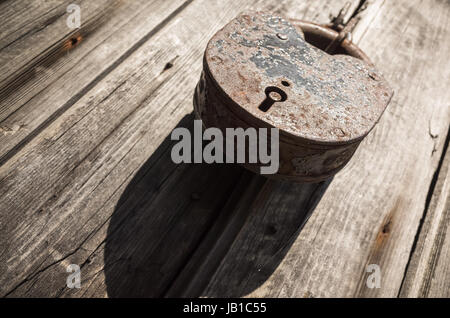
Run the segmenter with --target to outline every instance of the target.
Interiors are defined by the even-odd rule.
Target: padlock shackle
[[[297,19],[290,19],[289,21],[296,27],[300,29],[305,36],[305,41],[318,48],[324,51],[327,47],[329,43],[337,40],[340,34],[336,31],[328,27],[310,22]],[[341,41],[341,43],[337,46],[336,51],[328,54],[344,54],[349,55],[362,60],[372,66],[374,65],[370,60],[368,56],[357,46],[351,41],[346,38]]]

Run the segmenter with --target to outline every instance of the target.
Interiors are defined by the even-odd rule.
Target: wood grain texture
[[[43,26],[44,22],[50,20],[53,14],[59,10],[65,11],[65,7],[70,3],[67,1],[58,0],[42,1],[17,1],[11,0],[9,1],[4,1],[0,3],[0,18],[2,22],[2,28],[0,31],[0,47],[3,48],[16,41],[22,38],[26,35],[34,32],[39,29],[38,26]]]
[[[442,160],[441,165],[435,176],[436,182],[427,211],[414,252],[412,256],[400,295],[402,297],[439,297],[450,298],[450,180],[450,149],[447,147],[447,151]]]
[[[87,51],[70,62],[81,74],[74,80],[63,67],[58,78],[49,75],[49,88],[40,87],[34,101],[21,106],[19,114],[31,122],[32,128],[10,142],[2,153],[9,153],[0,169],[0,242],[0,296],[116,297],[121,296],[355,296],[397,296],[423,211],[429,184],[439,161],[449,119],[447,86],[434,75],[449,76],[445,53],[449,44],[445,37],[448,30],[448,6],[440,1],[432,4],[370,2],[354,36],[395,87],[397,95],[378,127],[364,143],[349,166],[331,182],[318,185],[294,185],[283,182],[266,182],[236,166],[174,165],[170,159],[170,133],[177,125],[190,127],[193,89],[200,75],[203,51],[209,38],[240,11],[249,8],[265,8],[294,17],[326,23],[347,1],[239,1],[196,0],[171,6],[156,6],[157,0],[141,11],[159,8],[154,17],[159,21],[142,21],[144,15],[131,19],[124,13],[122,25],[114,29],[120,42],[111,46],[95,42],[112,38],[105,28]],[[382,269],[382,289],[373,291],[365,288],[365,265],[378,262]],[[66,289],[67,265],[74,263],[82,267],[82,289]],[[52,108],[35,122],[29,106],[43,103]],[[150,27],[129,40],[124,36],[140,25]],[[303,231],[299,230],[312,211],[312,217]],[[350,14],[359,2],[354,0]],[[426,20],[419,12],[428,12]],[[88,38],[74,53],[88,43]]]
[[[69,108],[96,84],[108,74],[138,47],[171,19],[171,15],[182,9],[189,1],[180,0],[172,1],[122,1],[115,7],[110,7],[104,14],[83,22],[81,30],[76,31],[79,43],[62,54],[46,54],[47,59],[45,63],[38,63],[31,68],[33,76],[23,81],[19,87],[14,87],[14,94],[0,93],[0,108],[5,109],[8,115],[0,124],[0,164],[5,161],[21,148],[26,142],[37,134],[62,113]],[[67,42],[65,38],[55,44],[57,48]],[[18,71],[19,76],[28,72],[26,70]],[[66,20],[64,15],[61,19]]]
[[[50,9],[48,4],[37,8],[26,0],[21,11],[25,16],[28,12],[34,18],[33,22],[20,26],[16,21],[23,18],[20,14],[14,15],[10,26],[11,30],[5,29],[7,34],[0,44],[0,96],[3,98],[14,93],[16,89],[32,78],[36,76],[36,72],[41,70],[71,50],[76,46],[74,40],[81,41],[81,33],[87,33],[112,11],[118,1],[111,2],[106,0],[94,1],[82,1],[73,2],[80,6],[83,22],[81,30],[73,30],[68,27],[66,22],[68,15],[66,8],[72,2],[66,1],[49,1],[53,5]],[[15,111],[12,104],[0,104],[0,121]],[[20,33],[14,31],[18,24]]]
[[[277,267],[263,266],[277,259],[277,251],[260,245],[262,239],[255,234],[261,231],[258,220],[278,219],[279,210],[274,208],[270,215],[256,215],[241,230],[211,281],[201,295],[206,296],[303,297],[368,297],[373,296],[394,297],[398,295],[418,227],[422,216],[429,186],[440,157],[447,132],[450,117],[448,82],[450,68],[447,54],[450,44],[446,35],[450,26],[450,5],[443,1],[370,1],[354,34],[354,38],[385,75],[395,90],[394,99],[376,128],[363,143],[348,166],[336,176],[321,199],[311,218]],[[381,269],[381,289],[369,289],[365,283],[369,275],[366,271],[369,264],[378,264]],[[274,188],[271,198],[282,198],[283,190]],[[276,227],[283,229],[291,227],[289,222],[276,223]],[[259,286],[247,287],[254,281],[263,281]],[[293,208],[282,213],[298,213]],[[447,291],[439,290],[444,296]]]

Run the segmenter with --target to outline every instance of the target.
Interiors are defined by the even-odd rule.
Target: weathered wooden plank
[[[5,196],[5,201],[2,202],[2,221],[1,223],[2,227],[7,225],[4,221],[8,213],[10,217],[14,218],[10,211],[16,211],[20,214],[18,216],[16,215],[19,219],[16,220],[19,221],[15,224],[22,222],[21,221],[25,221],[26,215],[21,215],[26,211],[31,214],[38,213],[47,212],[47,206],[50,202],[44,203],[49,199],[53,197],[51,196],[44,200],[39,202],[35,201],[38,205],[34,205],[31,201],[27,202],[36,208],[36,210],[35,211],[33,207],[32,210],[26,210],[28,209],[23,210],[19,207],[17,211],[14,206],[18,205],[10,206],[6,203],[7,199]],[[62,130],[67,130],[72,125],[78,121],[82,118],[88,113],[90,112],[88,111],[93,109],[91,108],[97,105],[91,104],[92,100],[92,98],[90,99],[86,98],[83,105],[86,106],[86,100],[90,106],[90,108],[86,109],[86,113],[80,113],[82,112],[77,113],[77,111],[71,113],[68,117],[72,119],[71,121],[67,121],[67,120],[63,118],[57,125],[59,126],[62,123],[70,125],[68,126],[64,126],[65,128],[61,127],[59,127],[64,129]],[[171,6],[166,6],[162,5],[158,7],[161,9],[159,10],[154,10],[154,12],[155,16],[151,15],[148,15],[147,18],[149,17],[153,17],[154,18],[152,22],[151,22],[146,26],[150,27],[153,23],[153,26],[158,26],[158,19],[163,19],[170,15],[170,12],[165,12],[164,9],[166,10],[171,8]],[[50,266],[47,264],[50,264],[54,261],[46,256],[53,255],[51,256],[57,258],[60,256],[57,250],[47,249],[43,255],[39,255],[41,256],[40,260],[45,260],[48,262],[44,265]],[[41,244],[46,244],[45,240],[45,236],[44,234],[41,238],[40,233],[37,232],[33,234],[31,233],[30,232],[31,236],[36,236],[36,240],[32,240],[28,242],[33,245],[34,246]],[[101,101],[103,99],[107,97],[110,92],[103,92],[104,88],[102,87],[95,92],[90,96],[95,96],[98,98],[97,101]],[[43,183],[45,184],[47,179],[48,182],[50,180],[45,176],[50,173],[51,170],[46,170],[48,171],[43,173],[39,179],[40,180],[34,180],[41,184]],[[158,74],[159,74],[163,68],[164,64],[160,65],[158,59],[159,55],[157,53],[156,55],[156,60],[154,61],[156,64],[156,70],[153,70]],[[49,183],[47,189],[43,190],[49,190],[53,187],[54,188],[50,191],[54,193],[58,193],[66,186],[62,184],[62,187],[57,187],[59,186],[54,187],[50,184]],[[154,88],[161,84],[156,81],[152,84],[146,83],[146,84],[150,84],[146,87],[145,95],[152,91],[152,86],[153,84],[153,90],[155,89]],[[127,104],[122,100],[121,105],[115,105],[122,108],[125,111],[121,114],[123,115],[127,111],[132,113],[133,108],[126,108]],[[84,170],[88,172],[91,169],[93,169],[91,173],[93,173],[97,168],[98,170],[98,166],[90,166],[90,162],[88,161],[84,167],[86,169],[90,169],[88,170]],[[49,215],[48,215],[42,219],[43,224],[40,224],[42,226],[45,224],[51,224],[51,221],[48,220]],[[118,117],[119,121],[116,121],[110,122],[111,126],[109,126],[110,128],[115,127],[114,124],[116,124],[122,120],[124,120],[123,116],[122,117]],[[90,154],[94,156],[94,157],[90,157],[91,159],[95,158],[95,155],[92,151],[93,151],[95,147],[91,148],[85,149],[89,151],[84,154],[92,153]],[[146,61],[146,60],[145,56],[146,52],[141,52],[141,61],[144,65]],[[51,149],[48,153],[49,157],[56,158],[53,156],[58,156],[58,151],[57,149],[55,153],[51,153]],[[91,176],[92,175],[85,175],[81,174],[83,177],[83,181],[80,182],[87,182]],[[25,230],[27,226],[39,226],[39,224],[39,222],[33,225],[33,222],[28,223],[27,221],[28,224],[24,224]],[[26,253],[23,255],[18,255],[14,253],[18,259],[22,257],[26,258],[32,255],[26,255]],[[119,116],[118,113],[116,114],[113,112],[109,113],[104,113],[107,119],[111,114],[114,114],[113,116]],[[120,82],[123,82],[122,74],[118,73],[116,79],[120,80]],[[166,76],[169,74],[171,74],[171,72],[167,72],[160,78],[163,80],[168,77]],[[71,165],[69,162],[75,158],[73,157],[71,158],[66,158],[65,163]],[[7,234],[6,232],[2,232],[2,238],[2,242],[8,242],[5,240],[3,240]],[[134,168],[135,170],[133,171],[137,171],[138,166],[134,166],[129,163],[128,163],[130,168]],[[4,182],[1,187],[2,191],[7,191],[6,187]],[[109,122],[105,118],[101,119],[102,116],[99,116],[97,120]],[[85,204],[85,202],[90,198],[82,198],[81,196],[77,198],[85,201],[82,203]],[[30,182],[33,178],[32,174],[31,176],[30,174],[29,176],[21,180],[24,181],[29,177]],[[77,189],[71,189],[75,191],[72,194],[78,193],[81,194],[80,189],[76,190]],[[21,191],[26,190],[24,189],[20,190],[20,184],[15,190],[20,192]],[[8,250],[8,244],[6,243],[6,247],[5,251],[13,252],[13,250]],[[127,171],[126,174],[121,177],[126,178],[130,175],[128,175],[129,171]],[[122,180],[119,181],[116,185],[116,187],[120,187]],[[116,87],[117,86],[112,86],[110,91],[115,91]],[[40,264],[36,263],[34,264],[29,264],[26,266],[35,266]],[[79,162],[73,162],[74,165],[71,167],[76,167]],[[11,258],[13,259],[8,259],[8,262],[11,262],[15,261],[15,258]],[[135,71],[131,67],[127,69],[131,72]],[[55,195],[51,201],[56,201],[53,199],[57,199],[57,195],[55,194]],[[98,224],[91,225],[95,228],[99,226]],[[84,137],[91,138],[89,133]],[[70,170],[66,170],[65,173],[67,173],[71,174]],[[72,151],[76,154],[78,150],[74,149]],[[107,132],[106,136],[111,133],[111,130]],[[63,152],[59,154],[65,156],[64,151],[63,149]],[[115,81],[115,85],[119,85],[120,83]],[[66,249],[60,249],[65,253],[66,253]],[[137,100],[134,102],[139,103],[143,101],[141,101]],[[128,149],[132,147],[133,145],[134,144],[130,144]],[[92,213],[96,210],[90,210],[89,214],[90,213]],[[6,280],[9,278],[5,276],[6,277],[1,277]],[[45,136],[44,139],[41,139],[40,142],[45,141]],[[82,223],[84,218],[79,218]],[[6,272],[3,267],[1,272]],[[14,284],[16,282],[11,281],[7,283],[12,283]],[[49,234],[51,234],[51,228],[46,230],[50,230]],[[61,131],[62,135],[66,131]],[[116,155],[120,156],[120,154],[116,152]],[[70,217],[67,213],[65,217]],[[101,138],[100,140],[97,140],[97,142],[101,142]],[[71,136],[76,138],[78,138],[74,135]],[[49,142],[48,138],[45,143]],[[90,207],[94,209],[92,205],[88,207]],[[93,129],[97,126],[92,126]],[[98,151],[102,151],[99,149],[95,150]],[[105,164],[105,162],[104,162],[99,165]],[[76,186],[79,186],[74,184],[73,186],[78,187]],[[144,60],[144,62],[142,62],[142,57]],[[1,181],[5,181],[8,182],[5,179]],[[94,223],[95,219],[91,221]],[[30,187],[35,189],[34,186]],[[18,243],[20,246],[20,242],[15,242]],[[153,9],[156,9],[156,7],[153,7]],[[127,76],[130,76],[129,72]],[[74,116],[78,114],[80,116]],[[4,266],[8,266],[6,264],[6,262]],[[55,290],[51,292],[56,292],[56,290]],[[54,129],[52,132],[55,133]],[[66,179],[63,183],[67,181]],[[111,166],[108,168],[111,169]],[[106,176],[103,176],[102,179]],[[87,220],[85,219],[84,219],[85,222]],[[149,9],[148,7],[145,9]],[[150,31],[152,30],[148,30],[146,31]],[[155,66],[155,64],[151,65]],[[108,156],[106,153],[104,154]],[[105,136],[104,134],[103,139]],[[42,206],[40,205],[45,204]],[[14,226],[13,224],[10,225]],[[131,65],[134,66],[134,64]],[[141,91],[144,92],[144,90]],[[102,111],[99,112],[102,113]],[[74,146],[74,144],[71,145]],[[58,159],[55,160],[58,161]],[[68,166],[65,167],[68,168]],[[65,170],[64,167],[63,170]],[[40,174],[39,171],[38,174]],[[105,197],[102,198],[105,199]],[[24,230],[24,228],[21,229]],[[95,131],[94,134],[95,136]],[[149,141],[148,139],[147,142]],[[55,172],[57,171],[52,171]],[[99,181],[101,180],[96,180]],[[95,186],[94,189],[96,188]],[[55,203],[57,202],[52,202]],[[76,202],[71,202],[74,203]]]
[[[64,0],[36,1],[21,1],[9,0],[0,2],[0,19],[2,22],[2,28],[0,31],[0,49],[23,37],[23,36],[36,30],[43,25],[45,21],[51,20],[52,15],[61,7],[67,6],[69,2]]]
[[[53,226],[53,232],[48,234],[50,247],[48,250],[51,258],[56,258],[50,262],[44,257],[44,264],[38,265],[43,258],[38,256],[34,267],[34,271],[27,268],[27,280],[14,291],[13,295],[26,294],[26,290],[30,290],[30,294],[38,294],[36,290],[42,290],[42,284],[46,285],[53,292],[58,288],[62,288],[60,293],[64,294],[64,283],[57,279],[64,272],[62,281],[65,281],[65,265],[71,262],[79,262],[85,265],[84,269],[93,280],[87,291],[83,289],[79,293],[87,295],[91,294],[104,295],[105,285],[111,278],[105,275],[103,260],[103,248],[108,226],[108,217],[104,210],[112,211],[126,184],[131,181],[132,177],[148,156],[152,154],[155,146],[170,130],[190,104],[190,90],[194,84],[188,83],[197,77],[191,74],[189,67],[184,67],[181,73],[188,77],[182,85],[175,86],[181,78],[175,77],[163,78],[159,83],[158,95],[149,95],[163,98],[145,105],[157,111],[162,109],[156,106],[159,101],[168,108],[164,114],[174,111],[174,118],[158,117],[163,123],[152,125],[151,121],[142,120],[142,126],[136,126],[136,116],[141,119],[152,116],[140,109],[135,113],[125,117],[120,129],[112,128],[118,121],[106,127],[107,132],[103,132],[104,126],[97,126],[105,117],[101,116],[101,112],[95,115],[100,116],[99,121],[94,121],[90,118],[87,123],[81,124],[77,122],[91,109],[87,107],[83,110],[80,104],[88,102],[88,97],[74,105],[75,110],[71,111],[40,135],[29,145],[20,153],[29,157],[16,166],[16,160],[11,160],[1,172],[12,171],[21,175],[11,175],[1,187],[10,185],[14,180],[20,180],[27,173],[21,174],[19,169],[8,170],[12,168],[24,167],[40,156],[44,157],[40,164],[59,159],[65,156],[71,157],[64,163],[70,168],[77,167],[69,174],[64,174],[62,169],[56,169],[56,176],[50,176],[53,166],[44,167],[45,171],[40,171],[37,164],[25,172],[35,172],[34,178],[27,180],[36,180],[40,178],[48,178],[48,182],[57,183],[54,189],[59,196],[52,199],[46,192],[54,192],[50,188],[41,189],[42,182],[31,182],[26,189],[38,192],[25,199],[36,198],[36,205],[43,205],[38,202],[46,202],[44,214],[48,219],[43,218],[39,221],[30,220],[31,228],[40,222],[47,232],[47,225]],[[78,133],[82,136],[84,131],[88,131],[82,141],[88,138],[95,138],[102,141],[101,147],[97,148],[91,143],[79,142],[88,149],[71,150],[70,147],[56,147],[55,157],[46,155],[44,137],[50,137],[48,142],[52,144],[70,141],[76,142],[75,137],[59,140],[67,134]],[[123,84],[118,81],[110,85],[115,88],[122,84],[108,99],[118,95],[125,95],[126,91],[120,89],[128,84]],[[70,219],[65,222],[57,223],[61,220],[51,219],[52,214],[59,214],[62,210],[66,215],[61,216]],[[168,74],[179,73],[178,61],[175,61],[175,69],[163,73]],[[178,96],[179,90],[173,90],[168,93],[164,89],[169,89],[172,85],[187,95]],[[136,88],[143,88],[151,82],[152,78],[144,78],[144,84]],[[68,127],[74,124],[82,126],[74,128],[75,132],[68,132]],[[100,216],[92,212],[97,204],[100,208]],[[193,56],[180,61],[190,62],[199,57]],[[121,101],[130,99],[132,95],[127,95],[120,98]],[[159,37],[161,48],[163,40],[167,40],[168,36]],[[28,211],[34,207],[31,203],[26,210],[11,210],[13,211]],[[78,219],[72,219],[69,215],[75,211]],[[130,88],[136,86],[137,79],[131,79],[132,82]],[[15,260],[8,259],[8,265],[14,266]],[[158,133],[158,129],[150,130],[156,127],[163,132],[155,137],[151,136]],[[58,225],[62,224],[62,228],[55,229],[55,220]],[[229,18],[224,15],[222,25]],[[114,80],[114,73],[106,79]],[[74,228],[79,232],[73,238]],[[112,89],[103,93],[105,98]],[[63,127],[63,122],[68,119],[69,123]],[[123,142],[130,143],[119,149]],[[182,27],[174,27],[171,23],[172,31]],[[156,252],[156,256],[165,255],[161,252]],[[82,162],[77,166],[78,162],[72,163],[74,159]],[[16,247],[27,250],[20,245],[16,243]],[[105,108],[101,111],[107,112],[112,109]],[[180,48],[175,44],[169,48]],[[200,56],[201,48],[195,53]],[[164,52],[163,57],[171,56]],[[145,66],[142,72],[149,71]],[[159,69],[160,64],[152,66]],[[61,184],[57,179],[63,177]],[[131,145],[135,146],[131,149],[126,147]],[[41,245],[38,249],[47,249]],[[40,195],[47,196],[41,200]],[[55,286],[49,283],[54,280]],[[206,41],[206,37],[198,41]],[[152,58],[158,58],[155,53]],[[119,117],[124,118],[123,112]],[[34,149],[37,153],[31,154]],[[184,57],[186,53],[178,56]],[[168,79],[168,84],[163,82]],[[169,100],[174,97],[174,102]],[[148,144],[153,146],[148,149]],[[102,93],[100,89],[96,93]],[[89,213],[89,217],[83,215]],[[22,156],[18,155],[14,159]],[[87,256],[92,255],[92,259]]]
[[[0,100],[0,108],[5,109],[5,113],[10,115],[0,123],[0,164],[16,152],[24,144],[74,103],[94,85],[103,78],[144,41],[165,24],[171,18],[171,14],[187,5],[185,0],[167,1],[157,0],[153,1],[121,1],[119,7],[111,14],[102,16],[92,22],[82,20],[82,27],[76,39],[81,38],[75,49],[71,49],[67,53],[51,55],[43,65],[39,64],[31,68],[34,77],[28,79],[18,87],[14,87],[14,94],[2,94]],[[51,37],[49,41],[56,41]]]
[[[45,67],[72,49],[77,43],[71,41],[81,41],[81,32],[88,33],[114,8],[117,3],[105,0],[97,1],[85,1],[81,0],[75,3],[80,7],[83,19],[83,27],[79,30],[70,29],[66,20],[68,15],[66,11],[69,1],[49,2],[54,5],[48,9],[48,4],[38,10],[44,16],[37,16],[36,21],[26,24],[17,32],[13,32],[3,40],[0,49],[0,96],[3,98],[15,92],[15,89],[28,80],[34,77],[37,67]],[[34,10],[34,5],[25,5],[17,14],[13,16],[11,28],[15,28],[15,22],[22,18],[22,14],[27,14],[30,10]],[[0,108],[0,120],[2,120],[15,110],[12,106],[6,107],[2,104]]]
[[[270,234],[261,234],[260,222],[273,219],[277,228],[291,230],[292,226],[288,221],[280,223],[279,213],[295,214],[295,208],[285,210],[274,207],[270,211],[252,216],[241,231],[207,287],[200,295],[207,296],[308,297],[397,296],[399,291],[414,240],[423,212],[429,186],[440,157],[448,128],[449,114],[448,100],[450,96],[445,79],[450,77],[450,69],[447,54],[450,44],[446,35],[450,26],[450,6],[444,1],[370,1],[354,34],[356,40],[390,81],[396,92],[394,99],[377,127],[364,142],[347,168],[334,178],[304,229],[297,237],[286,255],[271,247],[266,248],[259,243]],[[369,264],[379,265],[381,270],[381,288],[369,289],[366,284],[369,274],[366,270]],[[285,200],[281,185],[273,189],[271,200]]]
[[[114,235],[115,228],[122,229],[120,220],[125,220],[134,212],[118,205],[127,184],[181,119],[192,110],[192,92],[201,69],[203,49],[211,35],[244,8],[271,3],[271,1],[250,1],[244,5],[238,0],[226,2],[197,1],[189,5],[156,34],[128,57],[68,110],[0,168],[0,190],[2,199],[1,240],[8,243],[2,255],[1,271],[9,274],[1,279],[1,295],[105,295],[107,289],[126,277],[127,262],[114,270],[114,262],[124,261],[119,258],[105,262],[107,246],[124,235]],[[168,160],[164,160],[164,166],[159,166],[139,185],[147,191],[154,192],[154,197],[135,203],[149,205],[157,199],[156,208],[169,204],[168,200],[185,202],[186,193],[191,193],[190,183],[198,179],[198,173],[189,172],[185,181],[179,177],[169,178],[171,170],[166,167]],[[65,288],[66,266],[69,262],[83,265],[83,275],[92,278],[89,286],[79,291],[69,291]],[[189,215],[180,219],[180,210],[165,207],[160,214],[154,213],[150,221],[168,225],[160,230],[168,231],[167,226],[183,227],[183,222],[194,223]],[[139,259],[165,256],[163,245],[158,245],[160,232],[154,232],[150,237],[156,241],[149,250],[133,252]],[[198,236],[183,236],[184,232],[176,230],[169,243],[186,240],[186,246],[192,248]],[[170,269],[182,266],[186,260],[176,257]],[[163,271],[165,263],[159,261],[151,272]],[[132,226],[126,227],[129,235],[142,232]],[[116,215],[121,216],[116,227],[109,228]],[[141,243],[151,241],[149,235],[141,242],[138,236],[133,238]],[[207,177],[216,176],[216,172],[201,172]],[[161,276],[160,288],[165,289],[167,283]],[[226,174],[237,168],[224,166]],[[175,188],[176,182],[186,182],[185,186]],[[200,233],[208,222],[194,229]],[[174,188],[183,193],[168,195]],[[166,64],[171,60],[173,67],[167,69]],[[295,5],[291,0],[280,4]],[[171,226],[170,219],[179,221]],[[125,213],[114,213],[121,208]],[[112,286],[112,296],[117,292]],[[152,290],[153,294],[165,292]],[[330,12],[322,12],[327,18]],[[212,216],[202,216],[207,220]],[[155,254],[155,249],[162,251]]]
[[[94,230],[80,248],[57,266],[47,269],[19,288],[14,294],[38,296],[75,296],[87,293],[93,296],[105,296],[107,291],[110,297],[156,297],[161,295],[178,272],[180,266],[191,253],[219,212],[226,199],[234,189],[235,183],[243,172],[241,168],[226,169],[219,165],[187,165],[177,166],[170,160],[170,149],[173,143],[168,138],[143,166],[123,183],[113,196],[117,200],[103,201],[113,213],[107,222],[100,223],[89,220],[88,225],[94,226]],[[67,275],[62,269],[70,262],[81,265],[83,280],[83,289],[72,291],[63,286]],[[107,279],[98,291],[87,285],[95,282],[95,276],[103,272]],[[193,116],[187,116],[180,126],[192,127]],[[122,167],[104,181],[110,183],[115,174],[126,168],[127,161],[125,160]],[[104,210],[103,206],[88,204],[88,209]],[[91,236],[96,236],[96,245],[92,246]],[[43,283],[47,288],[42,290]],[[99,236],[97,231],[104,236]]]
[[[436,171],[436,182],[427,211],[414,252],[411,259],[402,288],[400,295],[402,297],[442,297],[446,298],[450,297],[450,206],[450,149],[448,148],[439,170],[440,171]]]

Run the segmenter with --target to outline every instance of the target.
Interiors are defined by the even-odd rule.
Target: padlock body
[[[393,94],[386,82],[374,68],[363,53],[348,41],[339,49],[354,56],[330,55],[304,41],[310,36],[332,40],[338,33],[311,24],[299,23],[295,25],[285,19],[266,13],[246,13],[240,15],[212,38],[205,52],[203,71],[194,95],[194,108],[196,117],[202,120],[205,128],[217,127],[225,134],[227,128],[279,128],[279,171],[267,177],[303,182],[320,182],[334,175],[348,163],[360,143],[376,124]],[[259,174],[261,164],[243,164],[247,168]],[[269,93],[275,97],[267,103]]]
[[[353,155],[360,142],[338,146],[330,146],[323,145],[302,143],[285,135],[280,134],[279,139],[279,171],[275,174],[264,175],[267,177],[273,179],[289,180],[295,182],[318,182],[323,181],[333,176],[346,165]],[[214,85],[208,81],[207,73],[204,71],[198,84],[195,91],[194,102],[194,111],[196,119],[201,119],[205,128],[216,127],[220,129],[225,137],[227,128],[243,128],[244,130],[254,127],[240,118],[235,114],[226,106],[227,102],[221,99],[220,93]],[[258,174],[260,173],[262,164],[255,164],[243,163],[244,167]]]

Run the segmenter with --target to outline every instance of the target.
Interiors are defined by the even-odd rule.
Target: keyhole
[[[260,111],[266,112],[270,109],[275,102],[283,102],[287,100],[287,95],[283,90],[279,88],[274,86],[270,86],[265,89],[266,98],[265,99],[261,104],[259,107]]]

